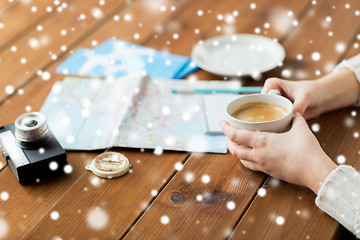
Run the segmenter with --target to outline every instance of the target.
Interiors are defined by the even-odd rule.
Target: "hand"
[[[289,98],[294,103],[294,112],[298,112],[308,119],[314,118],[322,113],[344,107],[355,104],[359,99],[360,86],[359,83],[360,79],[358,79],[352,71],[346,68],[344,68],[326,75],[317,80],[292,81],[284,80],[277,78],[269,78],[265,83],[262,93],[266,93],[271,89],[276,89],[280,91],[282,96]]]
[[[266,80],[262,93],[267,93],[272,89],[276,89],[280,91],[281,95],[289,99],[293,102],[294,106],[294,112],[298,112],[302,115],[307,119],[310,119],[316,117],[321,114],[323,110],[321,106],[321,95],[324,94],[321,88],[317,86],[317,81],[292,81],[284,80],[277,78],[270,78]]]
[[[282,133],[256,132],[257,131],[242,130],[232,127],[225,121],[220,122],[223,131],[227,138],[227,145],[229,150],[235,157],[239,159],[244,166],[254,171],[262,171],[272,176],[288,182],[308,187],[317,193],[321,185],[330,172],[336,168],[336,164],[324,153],[317,140],[308,127],[304,118],[298,112],[294,118],[292,127],[288,132]]]

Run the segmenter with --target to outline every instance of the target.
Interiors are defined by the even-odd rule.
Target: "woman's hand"
[[[322,113],[344,107],[355,104],[359,100],[360,85],[354,73],[348,69],[343,68],[335,72],[328,74],[317,80],[290,81],[277,78],[269,78],[265,83],[262,93],[267,93],[272,89],[276,89],[280,91],[282,96],[289,98],[294,103],[294,112],[298,112],[303,115],[306,119],[310,119],[316,117]]]
[[[245,167],[255,171],[262,171],[272,176],[288,182],[308,187],[317,193],[322,183],[331,171],[336,168],[336,164],[324,153],[317,140],[308,127],[304,118],[298,113],[294,116],[292,128],[288,132],[282,133],[256,132],[256,131],[242,130],[232,127],[225,121],[220,122],[223,131],[227,138],[227,145],[229,150],[236,158],[240,160]]]
[[[322,93],[322,89],[318,85],[318,81],[293,81],[285,80],[277,78],[270,78],[266,80],[262,93],[267,93],[272,89],[276,89],[280,91],[281,95],[289,99],[293,102],[294,106],[294,112],[297,112],[304,116],[307,120],[318,116],[323,112],[321,101],[321,94],[325,94],[327,93]]]

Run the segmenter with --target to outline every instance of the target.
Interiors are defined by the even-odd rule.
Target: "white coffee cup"
[[[293,106],[292,102],[288,99],[280,95],[280,92],[277,90],[270,90],[268,94],[256,94],[244,95],[234,100],[229,103],[226,109],[226,113],[227,119],[231,126],[241,129],[253,130],[269,132],[284,132],[288,130],[291,124],[293,116]],[[231,116],[238,108],[244,104],[252,102],[264,102],[269,104],[282,106],[286,109],[288,113],[284,116],[275,120],[262,122],[250,122],[237,119]]]

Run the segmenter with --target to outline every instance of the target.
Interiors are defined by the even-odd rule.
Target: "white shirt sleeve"
[[[334,71],[336,71],[342,68],[347,68],[352,71],[355,75],[359,83],[360,83],[360,54],[357,55],[349,59],[343,61],[335,67]],[[356,106],[360,106],[360,96],[356,105]]]
[[[346,165],[341,165],[331,172],[319,190],[318,195],[315,201],[316,205],[323,211],[335,219],[346,228],[354,234],[360,239],[360,174],[353,167]]]

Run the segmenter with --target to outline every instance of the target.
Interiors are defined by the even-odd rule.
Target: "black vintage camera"
[[[63,172],[63,168],[67,164],[65,151],[58,142],[50,130],[47,123],[46,117],[41,113],[37,112],[33,112],[22,115],[16,119],[15,124],[7,125],[0,128],[0,147],[2,150],[2,155],[14,173],[21,185],[24,184],[36,181]]]

